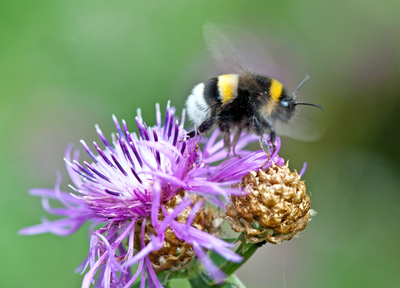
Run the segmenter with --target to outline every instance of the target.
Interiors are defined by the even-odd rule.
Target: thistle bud
[[[266,170],[252,171],[243,177],[242,182],[234,186],[243,189],[248,193],[244,196],[232,196],[232,203],[227,206],[226,218],[230,221],[231,228],[238,233],[245,232],[246,239],[250,242],[255,243],[266,241],[276,244],[286,240],[292,239],[299,231],[304,230],[310,219],[315,213],[310,207],[310,198],[306,193],[305,181],[301,181],[296,169],[293,173],[288,169],[288,162],[284,166],[273,165]]]

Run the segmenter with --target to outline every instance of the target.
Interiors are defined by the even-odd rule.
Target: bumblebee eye
[[[279,103],[284,107],[286,108],[290,105],[289,104],[287,100],[283,100]]]

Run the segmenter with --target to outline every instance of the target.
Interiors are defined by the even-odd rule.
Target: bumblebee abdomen
[[[221,75],[210,79],[204,83],[205,87],[204,91],[204,95],[206,100],[209,105],[213,105],[216,102],[220,104],[225,104],[230,102],[236,98],[238,93],[239,75],[237,74],[227,74]]]
[[[189,118],[193,121],[196,126],[199,126],[202,122],[208,118],[216,115],[218,108],[225,104],[231,103],[233,100],[237,99],[238,94],[239,78],[239,74],[224,74],[210,79],[203,83],[196,85],[193,89],[186,102],[187,110]]]
[[[205,90],[205,83],[200,83],[194,87],[186,102],[187,112],[190,119],[197,127],[206,119],[210,117],[211,111],[209,104],[207,102],[204,94]]]

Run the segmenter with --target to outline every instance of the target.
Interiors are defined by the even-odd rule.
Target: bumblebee
[[[270,157],[270,148],[264,136],[266,130],[270,132],[270,139],[274,153],[275,149],[275,132],[274,125],[276,121],[288,122],[295,113],[295,109],[297,105],[307,105],[316,107],[323,110],[320,105],[302,102],[296,102],[296,98],[295,94],[298,90],[308,78],[304,79],[293,93],[290,95],[280,82],[270,77],[253,73],[247,71],[239,74],[227,74],[212,78],[203,83],[196,85],[193,89],[186,102],[188,116],[198,129],[188,133],[188,137],[194,137],[197,132],[202,133],[206,133],[217,125],[223,134],[224,147],[229,153],[231,149],[235,156],[235,147],[240,137],[242,130],[246,130],[259,136],[259,142],[263,151]],[[231,133],[234,133],[233,139],[231,143]]]

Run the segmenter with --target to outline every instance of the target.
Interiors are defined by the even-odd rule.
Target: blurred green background
[[[309,164],[305,177],[313,208],[319,213],[299,238],[277,246],[267,244],[237,272],[247,287],[399,287],[400,279],[400,209],[399,150],[400,98],[400,1],[366,1],[358,0],[336,1],[130,1],[72,1],[49,0],[27,1],[0,1],[0,123],[1,145],[0,164],[1,186],[1,254],[0,287],[80,287],[82,276],[72,272],[88,253],[85,228],[70,237],[60,237],[48,234],[32,236],[17,236],[17,230],[38,223],[44,214],[39,198],[28,196],[28,188],[54,186],[56,170],[63,172],[63,189],[68,190],[63,159],[64,150],[68,143],[97,140],[93,124],[99,124],[107,136],[114,130],[111,115],[126,119],[132,131],[137,108],[141,107],[145,120],[151,125],[155,123],[154,105],[158,101],[164,108],[169,98],[180,112],[192,86],[213,76],[207,66],[209,62],[201,30],[206,21],[245,29],[260,39],[278,64],[280,79],[292,91],[307,73],[312,77],[297,95],[303,100],[324,105],[325,113],[313,108],[304,108],[309,117],[326,127],[326,133],[319,142],[306,143],[284,138],[280,156],[290,159],[292,168],[300,169],[304,160]]]

